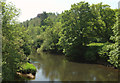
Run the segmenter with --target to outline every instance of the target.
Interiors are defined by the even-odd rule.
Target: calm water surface
[[[37,68],[36,77],[34,80],[30,80],[33,81],[118,81],[118,70],[111,68],[106,67],[102,65],[94,64],[87,64],[71,62],[67,61],[64,56],[57,55],[53,55],[45,53],[40,53],[42,54],[36,55],[31,56],[32,62],[36,67]]]

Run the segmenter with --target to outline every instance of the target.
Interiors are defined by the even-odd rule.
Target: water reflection
[[[103,65],[90,64],[76,63],[72,62],[68,62],[65,58],[64,56],[52,55],[45,53],[41,53],[43,54],[31,56],[32,60],[32,63],[37,67],[38,71],[37,71],[35,80],[40,81],[118,81],[118,71],[114,69],[102,66]]]

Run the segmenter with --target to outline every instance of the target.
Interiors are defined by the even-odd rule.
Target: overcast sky
[[[71,4],[77,3],[81,1],[84,1],[82,0],[7,0],[7,2],[12,2],[16,7],[17,8],[21,9],[21,13],[18,19],[20,22],[27,20],[30,20],[28,19],[36,17],[38,13],[42,13],[44,11],[48,12],[52,12],[56,13],[56,12],[60,13],[65,10],[69,10],[71,6]],[[120,0],[84,0],[85,2],[89,2],[90,4],[94,4],[92,3],[96,4],[100,2],[103,2],[103,4],[107,4],[111,6],[112,9],[118,8],[118,1],[120,1]]]

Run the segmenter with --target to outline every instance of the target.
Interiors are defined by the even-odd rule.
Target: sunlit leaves
[[[120,12],[118,12],[116,15],[117,15],[117,20],[116,23],[114,24],[114,27],[113,27],[113,32],[114,33],[113,36],[112,35],[110,39],[114,41],[114,43],[108,45],[106,45],[102,48],[102,51],[101,51],[102,52],[101,55],[104,55],[106,57],[108,56],[109,58],[108,58],[108,62],[110,62],[112,65],[114,65],[114,67],[116,67],[119,68],[120,67],[120,60],[119,57],[120,57],[120,23],[119,23],[119,19],[120,19],[119,14]],[[106,55],[106,56],[105,55]]]
[[[77,47],[81,47],[82,45],[86,45],[87,41],[85,40],[87,40],[86,33],[89,23],[90,19],[90,9],[89,4],[84,2],[79,2],[81,3],[74,4],[72,5],[70,10],[66,11],[63,13],[62,14],[62,29],[59,33],[60,36],[58,44],[61,46],[62,46],[64,54],[65,53],[66,54],[67,52],[67,55],[70,51],[71,50]]]
[[[101,3],[97,3],[99,4],[93,4],[91,7],[91,14],[92,12],[91,17],[92,17],[91,22],[92,22],[90,26],[91,26],[92,29],[89,30],[92,31],[88,33],[92,36],[90,37],[96,37],[96,39],[100,39],[102,41],[106,41],[104,42],[111,40],[109,39],[112,34],[113,34],[112,29],[113,26],[116,20],[115,14],[114,10],[109,7],[109,5],[104,5]]]
[[[2,66],[3,70],[2,74],[3,80],[14,80],[15,76],[14,76],[17,70],[17,69],[21,63],[25,61],[26,56],[25,51],[23,48],[24,45],[29,45],[25,47],[30,47],[29,37],[27,31],[24,27],[18,27],[15,20],[16,16],[18,16],[19,12],[18,11],[20,10],[18,10],[14,7],[12,3],[7,4],[4,2],[2,2],[2,29],[3,34],[2,37],[2,55],[3,59],[2,61],[3,65]]]

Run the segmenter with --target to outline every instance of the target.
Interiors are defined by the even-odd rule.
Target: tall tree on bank
[[[18,68],[22,62],[25,62],[25,59],[26,57],[24,49],[27,42],[26,42],[28,37],[26,33],[27,33],[27,32],[24,27],[17,27],[16,20],[16,18],[19,14],[19,10],[15,8],[15,5],[14,7],[12,3],[5,4],[7,3],[3,1],[1,2],[2,6],[2,32],[3,32],[2,39],[2,60],[3,58],[2,63],[2,76],[3,80],[8,80],[6,81],[14,80],[15,78],[16,72]]]
[[[80,2],[80,3],[75,4],[71,6],[71,9],[66,11],[63,13],[62,14],[62,29],[59,33],[60,37],[58,44],[59,45],[60,45],[63,50],[63,52],[67,55],[71,54],[71,55],[75,53],[79,53],[80,52],[76,50],[78,49],[78,50],[84,46],[88,43],[88,40],[86,34],[87,29],[89,26],[90,18],[91,18],[90,14],[91,16],[90,12],[90,8],[89,4],[84,2]]]
[[[91,18],[92,16],[91,22],[92,22],[90,31],[90,35],[97,39],[99,39],[99,41],[105,41],[103,42],[110,41],[110,36],[114,33],[112,31],[112,27],[113,27],[116,20],[115,13],[116,12],[112,9],[111,9],[109,5],[104,5],[101,3],[97,3],[99,4],[92,4],[91,7],[91,11],[92,15]]]
[[[116,42],[112,45],[111,46],[111,52],[110,50],[108,57],[109,55],[109,60],[108,61],[116,67],[119,67],[120,69],[120,8],[117,13],[117,21],[114,26],[113,29],[113,31],[114,35],[110,38]]]
[[[112,43],[108,43],[108,44],[103,46],[102,50],[99,52],[100,56],[101,56],[105,59],[111,64],[115,67],[118,68],[120,68],[120,57],[119,59],[120,55],[120,9],[119,9],[116,15],[117,19],[115,20],[117,20],[115,24],[114,25],[113,30],[113,34],[110,38],[110,40],[115,41]]]

